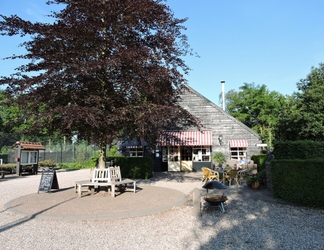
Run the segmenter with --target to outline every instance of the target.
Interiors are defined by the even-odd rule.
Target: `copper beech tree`
[[[177,19],[163,0],[53,0],[46,3],[63,5],[61,10],[50,14],[54,22],[49,23],[30,22],[15,15],[9,16],[0,15],[0,31],[2,36],[26,36],[26,41],[20,45],[27,49],[25,54],[12,56],[6,59],[28,59],[28,63],[17,68],[10,77],[4,76],[0,78],[0,84],[5,86],[5,92],[9,98],[9,102],[16,102],[22,110],[21,121],[28,121],[28,126],[23,126],[23,133],[37,133],[45,130],[48,135],[56,133],[69,136],[77,135],[79,139],[86,139],[99,144],[100,150],[99,166],[104,167],[106,146],[123,134],[126,139],[142,139],[153,144],[166,129],[178,126],[200,126],[199,121],[178,104],[178,93],[187,85],[184,77],[189,70],[182,57],[192,52],[188,44],[186,36],[182,33],[186,19]]]

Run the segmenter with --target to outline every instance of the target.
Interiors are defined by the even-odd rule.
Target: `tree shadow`
[[[70,201],[74,199],[76,199],[76,197],[72,197],[72,198],[66,200],[58,203],[54,205],[40,211],[31,215],[29,215],[16,221],[12,222],[2,226],[0,226],[0,233],[8,230],[14,227],[18,226],[36,218],[39,215],[56,207],[60,205]],[[62,189],[51,191],[51,193],[60,192],[62,192],[73,188],[75,187],[68,187]],[[11,208],[17,207],[20,205],[16,205],[16,206],[8,208],[1,212],[3,212],[8,210]]]
[[[323,211],[318,211],[303,207],[269,201],[267,196],[264,201],[256,198],[252,192],[245,195],[241,192],[250,190],[242,188],[237,191],[235,195],[228,195],[228,200],[225,207],[226,212],[222,213],[220,209],[216,206],[212,206],[202,212],[202,216],[197,218],[195,226],[191,233],[193,242],[198,247],[194,249],[286,249],[289,245],[291,249],[322,249],[322,245],[324,226],[321,222],[324,218]],[[314,223],[312,218],[307,218],[309,224],[305,223],[305,219],[307,215],[314,217],[316,221]],[[293,240],[286,245],[286,239],[293,236]],[[190,248],[190,244],[184,243],[184,248]],[[202,190],[201,195],[207,194]],[[316,238],[322,240],[314,241]],[[262,192],[257,194],[262,195]]]

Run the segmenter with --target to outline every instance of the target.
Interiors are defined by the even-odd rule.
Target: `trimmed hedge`
[[[13,174],[16,170],[16,165],[12,164],[5,164],[1,166],[0,167],[0,171],[5,171],[11,174],[12,172]]]
[[[120,166],[121,171],[122,175],[123,178],[144,179],[148,179],[153,177],[153,160],[152,158],[140,157],[111,157],[114,161],[114,165]]]
[[[278,160],[281,159],[311,159],[323,157],[324,153],[324,142],[310,141],[281,141],[279,142],[275,142],[274,145],[274,149],[273,154],[274,158]]]
[[[285,200],[305,205],[306,206],[315,207],[324,209],[324,183],[322,179],[324,175],[323,159],[318,158],[316,159],[294,159],[296,160],[288,159],[273,159],[271,162],[271,169],[273,196],[279,197]]]
[[[43,167],[55,167],[56,165],[56,163],[52,160],[43,160],[45,161],[40,161],[38,162],[38,166]]]

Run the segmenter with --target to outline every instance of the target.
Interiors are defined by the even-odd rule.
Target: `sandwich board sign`
[[[41,191],[49,192],[49,194],[52,189],[59,189],[59,187],[56,172],[55,170],[46,170],[42,172],[42,174],[39,186],[38,193]]]

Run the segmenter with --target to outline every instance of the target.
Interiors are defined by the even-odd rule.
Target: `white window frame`
[[[131,148],[129,149],[130,155],[130,157],[144,157],[144,148],[142,147],[140,148]]]
[[[207,162],[211,162],[211,146],[195,146],[194,145],[192,153],[193,151],[192,159],[196,159],[193,161]]]
[[[167,162],[168,160],[168,147],[162,147],[162,162]]]
[[[171,162],[176,162],[180,161],[180,147],[178,146],[169,146],[168,149],[168,161]]]
[[[38,151],[31,151],[33,150],[29,151],[23,150],[22,149],[21,154],[20,164],[23,165],[37,164],[38,162]]]
[[[231,159],[235,159],[239,160],[242,157],[246,157],[247,149],[248,148],[240,147],[233,147],[231,148],[230,149],[230,155]]]

